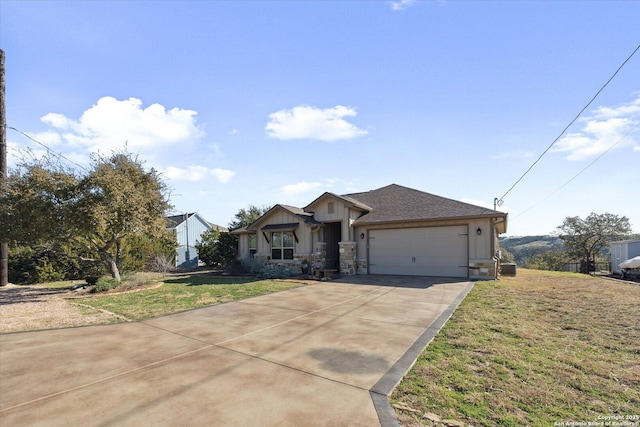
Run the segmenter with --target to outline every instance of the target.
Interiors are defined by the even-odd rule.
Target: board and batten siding
[[[261,226],[256,230],[257,242],[256,255],[263,257],[271,257],[271,230],[265,230],[263,235],[261,228],[265,225],[285,224],[294,223],[298,223],[298,227],[295,230],[296,237],[298,238],[298,242],[294,242],[294,257],[298,254],[310,255],[312,249],[311,234],[308,227],[301,218],[283,209],[277,209],[272,212],[265,220]],[[269,241],[266,240],[264,234],[269,238]],[[247,248],[248,246],[248,236],[247,238]]]

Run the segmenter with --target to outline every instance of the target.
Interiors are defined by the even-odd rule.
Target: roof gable
[[[167,228],[174,228],[186,221],[187,215],[190,217],[194,215],[196,213],[187,213],[189,214],[184,213],[186,214],[175,215],[166,217],[167,223]]]
[[[395,222],[418,221],[460,218],[506,216],[506,214],[490,209],[446,198],[395,184],[366,192],[350,194],[343,196],[351,198],[371,207],[371,211],[356,219],[355,224],[365,224]]]
[[[258,230],[263,223],[268,223],[268,219],[272,214],[278,210],[282,210],[296,217],[300,221],[305,223],[318,224],[320,223],[313,218],[313,214],[305,212],[303,209],[287,205],[276,204],[253,223],[245,229],[249,232]]]
[[[349,206],[358,208],[364,211],[370,211],[372,208],[359,201],[347,196],[342,196],[329,192],[325,192],[305,207],[302,209],[306,212],[313,212],[313,207],[319,205],[326,198],[331,198],[338,199],[342,201]]]
[[[220,231],[228,231],[228,229],[213,223],[209,222],[205,219],[200,214],[196,212],[191,212],[193,213],[174,215],[166,217],[167,224],[167,228],[170,229],[177,228],[179,225],[184,223],[188,215],[188,219],[194,218],[202,223],[206,227],[210,229],[214,229]]]

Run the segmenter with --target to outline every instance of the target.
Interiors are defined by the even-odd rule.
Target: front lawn
[[[390,397],[402,424],[407,426],[434,425],[432,413],[442,419],[456,420],[475,426],[547,426],[605,422],[603,417],[622,416],[616,421],[640,424],[640,420],[631,418],[640,415],[640,285],[570,273],[558,273],[519,269],[516,277],[487,282],[478,282],[445,326],[419,358],[416,364]]]
[[[227,277],[208,275],[191,274],[172,278],[166,278],[161,286],[133,292],[107,294],[103,295],[98,294],[74,300],[75,302],[114,313],[132,320],[141,320],[186,310],[285,290],[304,285],[295,281],[259,280],[243,277]]]

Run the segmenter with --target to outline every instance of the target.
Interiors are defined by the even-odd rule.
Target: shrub
[[[252,274],[259,274],[264,268],[264,261],[254,258],[250,257],[246,257],[240,260],[241,268],[242,272]]]
[[[278,267],[268,268],[263,268],[257,276],[264,279],[279,279],[286,278],[296,275],[291,272],[288,268],[279,266]]]
[[[85,278],[86,283],[89,285],[96,285],[97,282],[100,278],[100,276],[89,276]]]
[[[114,289],[120,286],[120,282],[113,278],[109,277],[100,277],[95,284],[95,288],[94,292],[98,293],[99,292],[105,292],[109,290]]]

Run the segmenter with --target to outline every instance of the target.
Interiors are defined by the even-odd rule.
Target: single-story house
[[[507,214],[502,212],[446,198],[398,185],[393,184],[372,191],[343,195],[325,192],[303,208],[277,204],[248,227],[232,231],[238,238],[239,258],[254,257],[270,265],[284,266],[298,271],[304,260],[314,269],[336,269],[341,275],[373,274],[439,276],[477,279],[498,277],[499,234],[507,232]]]
[[[640,239],[635,239],[633,240],[627,240],[611,242],[610,244],[611,262],[611,269],[613,274],[623,274],[619,264],[627,260],[640,255]]]
[[[201,239],[202,234],[213,229],[220,231],[228,231],[228,229],[206,221],[198,212],[170,216],[166,217],[167,221],[167,229],[173,233],[176,238],[177,242],[175,265],[177,267],[195,267],[200,264],[198,252],[195,246]]]

